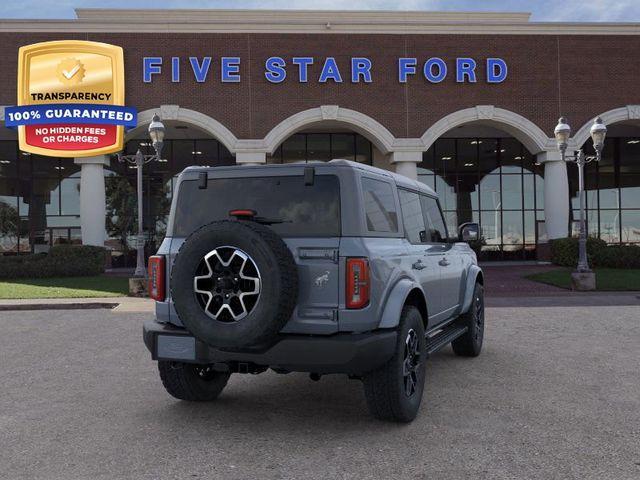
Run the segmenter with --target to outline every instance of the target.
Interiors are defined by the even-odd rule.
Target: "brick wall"
[[[20,46],[45,40],[76,39],[102,41],[122,46],[125,52],[127,104],[142,110],[164,104],[175,104],[203,112],[224,124],[239,138],[261,138],[280,121],[297,112],[324,104],[335,104],[365,113],[383,124],[397,137],[418,137],[433,123],[448,113],[479,104],[490,104],[513,111],[531,120],[551,135],[559,114],[567,115],[576,130],[596,114],[629,104],[640,104],[640,36],[466,35],[219,34],[120,34],[4,33],[0,36],[0,57],[4,60],[0,73],[0,103],[6,105],[16,104],[17,53]],[[486,84],[483,68],[478,70],[478,83],[457,85],[452,67],[456,56],[467,56],[477,59],[480,68],[487,57],[502,57],[508,62],[509,76],[503,84]],[[397,78],[397,58],[405,56],[423,60],[436,55],[446,60],[450,68],[448,78],[439,84],[429,84],[419,73],[402,85]],[[287,79],[281,84],[270,84],[264,77],[264,60],[271,55],[316,57],[307,84],[298,83],[296,70],[289,66]],[[373,60],[373,82],[353,84],[349,81],[349,58],[362,55]],[[220,83],[220,56],[238,56],[242,58],[240,83]],[[316,82],[325,56],[336,56],[344,80],[342,84]],[[165,58],[164,72],[149,85],[142,82],[142,56],[161,56]],[[188,56],[214,57],[206,83],[196,83],[188,63]],[[181,83],[172,83],[169,74],[171,56],[182,57]]]

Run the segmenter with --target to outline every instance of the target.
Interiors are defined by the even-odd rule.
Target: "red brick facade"
[[[207,34],[170,33],[150,34],[83,33],[67,34],[61,33],[0,33],[0,56],[4,60],[0,78],[0,103],[6,105],[15,105],[18,48],[23,45],[49,40],[74,39],[101,41],[122,46],[125,54],[127,104],[142,110],[165,104],[175,104],[204,113],[218,120],[240,138],[261,138],[282,120],[302,110],[328,104],[349,108],[370,116],[386,127],[396,137],[420,137],[429,126],[451,112],[477,105],[490,104],[515,112],[534,122],[550,136],[560,114],[566,115],[576,129],[598,113],[631,104],[640,104],[640,36],[534,35],[484,35],[262,34],[255,33]],[[287,80],[279,84],[269,83],[264,76],[264,61],[273,54],[289,60],[294,56],[313,56],[316,63],[309,68],[309,83],[298,83],[297,70],[289,67]],[[420,74],[423,61],[434,56],[443,58],[449,66],[449,75],[441,84],[430,84]],[[456,84],[453,68],[455,57],[472,57],[478,61],[478,83]],[[356,55],[372,59],[373,83],[351,83],[348,75],[350,58]],[[501,84],[486,84],[483,66],[487,57],[502,57],[509,66],[508,78]],[[241,83],[221,83],[220,78],[220,56],[241,56]],[[344,83],[317,83],[321,64],[327,56],[335,56],[343,74]],[[143,56],[164,56],[163,72],[150,83],[142,82]],[[196,83],[188,62],[189,56],[214,58],[206,82]],[[398,57],[418,57],[418,73],[405,84],[398,83]],[[171,83],[170,60],[173,55],[182,58],[181,83]]]

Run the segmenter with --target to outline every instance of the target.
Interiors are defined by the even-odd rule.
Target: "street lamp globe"
[[[567,147],[571,132],[571,129],[567,122],[566,117],[561,117],[559,120],[557,125],[554,130],[554,134],[556,139],[559,150],[564,153]]]
[[[165,134],[165,127],[160,118],[156,113],[154,115],[148,129],[149,135],[152,141],[152,143],[157,154],[160,158],[160,151],[161,151]]]
[[[594,148],[599,155],[602,151],[607,130],[607,129],[600,117],[597,117],[594,122],[590,129],[590,132],[593,143]]]

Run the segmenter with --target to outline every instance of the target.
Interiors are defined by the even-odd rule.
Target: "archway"
[[[280,122],[262,140],[267,152],[267,163],[285,163],[299,161],[326,161],[336,158],[346,159],[377,166],[381,168],[391,169],[387,156],[393,147],[395,138],[384,126],[369,116],[356,111],[332,105],[326,105],[297,113]]]
[[[610,244],[640,244],[640,106],[632,105],[604,112],[600,115],[608,130],[601,161],[588,164],[585,168],[586,219],[588,233],[601,239]],[[573,164],[568,166],[571,231],[577,235],[579,214],[579,203],[577,169]],[[589,132],[593,119],[581,127],[573,138],[576,148],[582,148],[588,156],[593,150]]]
[[[446,117],[429,128],[422,138],[428,147],[418,168],[419,180],[434,188],[439,195],[449,230],[455,232],[460,224],[471,221],[480,223],[483,235],[480,258],[486,260],[535,259],[537,246],[544,238],[545,233],[541,223],[544,218],[544,171],[537,161],[537,154],[547,147],[550,140],[532,123],[519,118],[516,123],[514,115],[500,109],[489,112],[477,107]],[[525,130],[517,130],[515,124],[524,125]]]

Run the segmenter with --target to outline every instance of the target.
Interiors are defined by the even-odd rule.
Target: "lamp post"
[[[590,130],[591,137],[596,155],[585,155],[582,149],[570,155],[566,154],[571,131],[566,119],[561,117],[554,131],[557,144],[562,156],[562,161],[570,161],[576,163],[578,170],[580,213],[579,228],[579,256],[577,269],[573,277],[575,283],[576,279],[576,275],[583,274],[583,277],[592,277],[588,281],[594,285],[590,288],[588,287],[583,289],[591,289],[595,288],[595,278],[589,267],[586,247],[587,237],[585,213],[584,166],[593,161],[599,162],[600,161],[607,129],[600,117],[596,118]]]
[[[118,161],[133,164],[137,170],[137,195],[138,217],[138,228],[136,240],[137,258],[136,264],[135,277],[145,277],[146,275],[144,252],[145,241],[143,231],[143,192],[142,173],[143,165],[151,161],[161,159],[161,154],[165,132],[165,127],[159,116],[155,114],[148,128],[148,132],[155,152],[153,155],[144,155],[139,148],[135,155],[124,155],[117,153]]]

